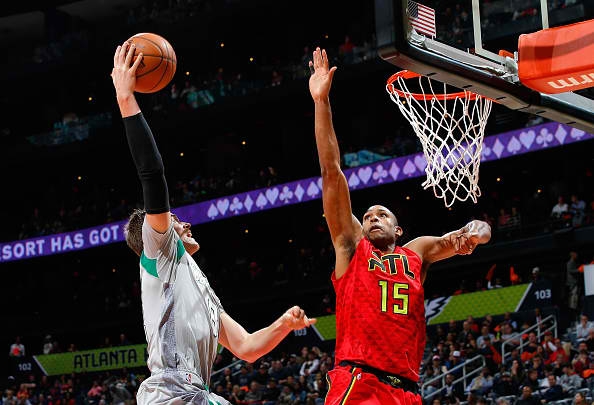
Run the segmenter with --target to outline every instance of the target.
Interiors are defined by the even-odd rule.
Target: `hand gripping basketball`
[[[111,75],[116,92],[118,97],[126,97],[133,94],[136,84],[136,71],[141,62],[143,57],[141,52],[132,64],[132,59],[135,49],[135,45],[127,41],[117,47],[114,56],[114,63]]]

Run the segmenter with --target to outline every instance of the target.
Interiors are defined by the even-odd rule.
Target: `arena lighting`
[[[542,193],[542,189],[538,188],[540,189],[537,189],[537,193],[540,193],[538,194]]]
[[[245,229],[244,232],[246,234],[250,233],[249,232],[249,229]]]
[[[254,60],[253,56],[252,58],[251,56],[249,59],[250,62],[253,62]]]
[[[497,182],[500,182],[501,180],[500,176],[499,178],[498,176],[496,179]]]
[[[222,42],[220,44],[221,49],[222,48],[226,45]]]
[[[244,140],[242,141],[241,142],[242,145],[246,145],[246,141]]]
[[[182,157],[184,156],[184,152],[180,152],[179,156]]]
[[[407,195],[406,198],[406,200],[410,200],[411,198],[411,197]]]
[[[294,240],[290,239],[289,238],[288,243],[292,243],[293,241]]]
[[[116,269],[114,268],[112,268],[112,273],[115,273],[116,271]]]
[[[328,33],[327,35],[326,33],[324,36],[325,39],[328,39],[329,37]]]
[[[186,76],[189,76],[191,74],[189,73],[191,72],[187,71],[185,72]]]
[[[88,100],[90,103],[93,99],[93,97],[91,96],[90,97],[89,95]]]
[[[78,181],[82,180],[82,176],[77,176],[77,180],[80,180]]]

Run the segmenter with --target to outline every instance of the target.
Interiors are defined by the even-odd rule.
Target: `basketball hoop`
[[[432,187],[436,197],[443,198],[446,207],[450,207],[456,200],[465,201],[470,198],[475,204],[481,193],[478,183],[480,162],[485,128],[492,106],[492,100],[466,90],[448,94],[444,82],[442,94],[434,92],[432,80],[425,76],[426,85],[423,84],[423,75],[404,70],[393,75],[388,79],[386,87],[391,99],[397,104],[401,112],[412,126],[422,145],[427,164],[425,171],[427,178],[422,184],[424,189]],[[407,80],[417,78],[421,92],[415,94],[408,89]],[[430,92],[424,91],[427,84]]]

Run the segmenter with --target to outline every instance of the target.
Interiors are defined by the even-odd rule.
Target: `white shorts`
[[[194,373],[177,370],[168,370],[152,375],[143,381],[138,390],[137,395],[137,405],[230,405],[228,401],[217,395],[206,390],[200,377]]]

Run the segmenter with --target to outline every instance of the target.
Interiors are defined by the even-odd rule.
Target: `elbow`
[[[249,363],[255,363],[261,356],[258,355],[254,353],[245,353],[240,359],[245,361]]]
[[[328,164],[330,165],[325,165],[321,166],[321,175],[324,180],[328,180],[330,181],[337,178],[341,175],[342,175],[342,171],[339,164]]]
[[[240,359],[247,362],[252,363],[258,360],[260,356],[250,345],[250,338],[248,334],[243,340],[240,345],[233,350],[233,353]]]
[[[261,356],[253,350],[252,350],[248,348],[241,348],[240,350],[235,353],[238,358],[249,363],[253,363],[257,361]]]

